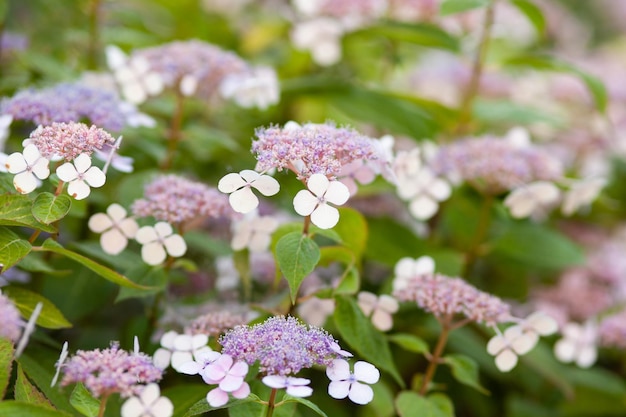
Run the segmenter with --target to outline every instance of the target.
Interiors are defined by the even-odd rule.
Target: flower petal
[[[19,193],[23,194],[27,194],[31,192],[37,188],[38,182],[35,176],[31,172],[25,171],[18,174],[14,176],[13,182],[14,186]]]
[[[165,222],[161,221],[163,222],[159,222],[154,225],[154,229],[157,235],[162,238],[169,236],[173,234],[173,230],[171,225],[169,223]]]
[[[320,197],[324,196],[324,195],[328,189],[330,182],[326,176],[322,174],[312,174],[307,181],[307,187],[315,196]]]
[[[348,396],[350,400],[357,404],[363,405],[367,404],[372,401],[373,397],[373,391],[371,387],[365,384],[362,384],[358,382],[355,382],[351,385]]]
[[[340,215],[337,209],[327,204],[320,204],[311,214],[311,222],[315,225],[322,229],[329,229],[333,227],[338,223]]]
[[[133,239],[137,232],[139,227],[137,223],[134,219],[130,218],[126,218],[121,221],[117,226],[118,229],[129,239]]]
[[[145,405],[149,405],[156,401],[160,396],[160,390],[158,384],[154,383],[150,383],[144,387],[140,394],[140,398]]]
[[[399,308],[399,304],[397,300],[393,297],[387,294],[383,294],[379,296],[378,302],[379,308],[389,313],[393,313],[397,312]]]
[[[336,205],[342,205],[349,199],[350,195],[350,191],[346,185],[339,181],[333,181],[329,183],[326,193],[324,195],[325,200]]]
[[[426,220],[431,218],[437,211],[439,207],[436,201],[435,201],[426,195],[420,195],[412,200],[409,205],[409,209],[411,213],[416,219],[421,220]]]
[[[122,417],[139,417],[143,416],[145,411],[145,407],[138,397],[131,397],[126,401],[125,401],[121,408],[120,412]]]
[[[247,182],[243,179],[241,175],[237,173],[229,173],[220,179],[217,186],[218,190],[224,193],[231,193],[247,185]]]
[[[84,179],[90,186],[94,188],[98,188],[104,185],[106,181],[106,176],[102,170],[98,167],[90,167],[84,174]]]
[[[333,381],[329,384],[328,389],[328,394],[333,398],[338,399],[342,399],[348,396],[350,389],[350,382],[342,380],[337,381]]]
[[[372,315],[371,320],[374,326],[379,330],[384,332],[390,330],[393,326],[393,321],[392,317],[390,313],[379,308],[380,309],[375,310]]]
[[[180,235],[174,234],[164,239],[163,243],[167,252],[170,256],[177,257],[184,255],[187,249],[186,244],[184,240]]]
[[[67,162],[60,166],[56,169],[56,173],[59,178],[60,179],[65,182],[70,182],[78,178],[78,172],[73,163]]]
[[[207,394],[206,399],[210,406],[215,407],[220,407],[224,405],[228,402],[228,393],[225,392],[218,387],[212,390]]]
[[[512,351],[508,349],[505,349],[497,355],[495,359],[495,363],[498,369],[502,372],[507,372],[511,370],[516,366],[518,359],[516,354]]]
[[[19,152],[15,152],[8,156],[5,162],[5,166],[8,172],[14,174],[19,173],[24,171],[29,167],[23,155]],[[31,145],[34,146],[36,145]]]
[[[311,214],[315,209],[319,203],[318,198],[313,195],[310,191],[306,190],[300,190],[294,198],[293,203],[294,208],[297,213],[302,216],[307,216]]]
[[[91,158],[88,154],[84,153],[83,153],[79,155],[73,160],[73,164],[75,165],[76,169],[79,173],[84,173],[91,167],[92,163]]]
[[[361,361],[357,361],[354,365],[354,375],[357,380],[371,384],[377,383],[380,377],[380,373],[378,369],[373,365],[367,362]]]
[[[174,368],[177,372],[181,372],[179,370],[180,366],[189,362],[193,361],[193,358],[191,353],[187,351],[176,351],[172,353],[171,364],[173,369]]]
[[[232,392],[240,388],[244,381],[243,377],[228,374],[219,382],[219,387],[226,392]]]
[[[311,387],[307,386],[289,386],[286,390],[287,394],[291,395],[291,396],[303,398],[312,395],[313,390]]]
[[[152,417],[172,417],[174,409],[173,404],[169,398],[165,397],[160,397],[152,404],[151,409]]]
[[[105,253],[112,255],[116,255],[122,252],[127,246],[128,240],[119,230],[115,229],[110,229],[101,235],[100,239],[100,243],[102,248]]]
[[[285,388],[288,386],[287,379],[286,377],[278,375],[268,375],[262,378],[262,382],[267,386],[271,388],[280,389]]]
[[[142,226],[137,232],[135,236],[135,240],[140,244],[144,244],[156,241],[159,238],[153,226]]]
[[[50,162],[46,159],[42,157],[33,164],[31,168],[32,173],[36,175],[40,180],[47,179],[50,174],[49,163]]]
[[[147,264],[152,265],[157,265],[161,264],[165,260],[167,256],[166,252],[161,244],[157,242],[150,242],[142,246],[141,252],[142,258]]]
[[[233,192],[229,196],[229,202],[234,211],[245,214],[250,212],[254,210],[259,204],[259,200],[257,196],[253,193],[250,187],[247,186]]]
[[[350,369],[349,364],[346,360],[340,359],[336,359],[326,368],[326,373],[328,377],[331,381],[346,380],[350,377]],[[346,393],[347,396],[347,390]]]
[[[153,362],[156,367],[160,369],[166,369],[170,364],[172,353],[169,349],[160,348],[155,351],[153,358]]]
[[[250,388],[248,383],[244,382],[239,389],[230,394],[234,397],[238,399],[242,399],[248,397],[250,394]]]
[[[70,196],[77,200],[82,200],[89,196],[90,192],[90,187],[85,181],[81,180],[74,180],[69,183],[67,191]]]
[[[374,293],[363,291],[358,293],[358,304],[365,316],[369,316],[374,310],[377,304],[378,298]]]
[[[90,217],[88,223],[88,227],[92,232],[97,233],[101,233],[113,226],[113,222],[109,216],[103,213],[97,213]]]
[[[260,177],[251,183],[251,186],[257,189],[262,194],[265,196],[270,196],[274,195],[278,193],[280,189],[280,185],[278,181],[272,177],[268,175],[261,175]]]

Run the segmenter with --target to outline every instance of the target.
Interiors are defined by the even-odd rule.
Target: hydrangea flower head
[[[86,351],[82,350],[77,351],[62,367],[64,375],[61,382],[62,387],[70,384],[80,382],[84,384],[94,397],[98,398],[118,392],[124,398],[139,394],[144,387],[140,384],[155,382],[161,379],[162,371],[153,364],[150,357],[142,353],[130,353],[119,348],[119,344],[114,342],[109,348],[102,350],[98,349]]]
[[[621,349],[626,349],[626,308],[618,312],[610,315],[602,319],[598,326],[598,335],[599,343],[603,346]]]
[[[45,126],[40,126],[31,133],[28,139],[29,143],[35,144],[43,156],[48,159],[61,158],[71,162],[81,154],[91,155],[97,149],[101,149],[105,144],[114,145],[116,141],[110,134],[94,125],[90,127],[82,123],[71,122],[67,123],[55,123]]]
[[[23,153],[16,152],[7,157],[5,163],[6,168],[8,173],[16,174],[13,180],[13,183],[17,191],[22,194],[27,194],[33,191],[40,184],[40,180],[46,179],[50,175],[49,160],[42,156],[38,149],[33,143],[25,147]]]
[[[380,372],[372,365],[366,362],[358,361],[354,364],[354,372],[350,372],[350,367],[348,362],[343,359],[336,359],[332,363],[326,370],[327,375],[331,381],[328,388],[328,392],[330,396],[337,399],[341,399],[347,397],[356,404],[364,405],[372,401],[373,397],[373,390],[368,384],[373,384],[379,381],[380,376]]]
[[[319,365],[327,366],[340,355],[332,348],[338,346],[334,338],[322,329],[310,326],[306,326],[293,317],[278,316],[269,318],[265,322],[250,326],[239,326],[229,331],[220,338],[219,342],[223,346],[222,353],[227,354],[238,360],[242,360],[251,365],[259,361],[260,371],[268,375],[275,375],[286,376],[298,373],[301,369]]]
[[[311,222],[322,229],[328,229],[333,227],[339,222],[339,211],[334,207],[329,204],[340,205],[344,204],[348,199],[350,195],[348,188],[342,183],[336,180],[330,182],[325,175],[319,174],[312,174],[307,181],[308,190],[302,190],[297,193],[293,201],[295,211],[302,216],[311,216]]]
[[[189,325],[185,327],[185,333],[193,335],[202,334],[209,336],[217,337],[227,331],[239,325],[244,325],[247,321],[244,315],[231,312],[227,310],[222,310],[218,311],[215,311],[204,314],[192,320]]]

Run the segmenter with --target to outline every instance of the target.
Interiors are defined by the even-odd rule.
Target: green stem
[[[109,394],[105,394],[101,400],[100,399],[100,404],[98,413],[98,417],[104,417],[105,410],[106,408],[106,404],[109,397]]]
[[[493,195],[487,193],[484,197],[479,215],[477,230],[474,236],[474,240],[466,253],[466,257],[464,266],[461,277],[468,279],[479,255],[480,247],[486,236],[489,228],[491,217],[491,211],[494,201]]]
[[[433,353],[429,360],[430,361],[426,371],[419,390],[419,394],[423,396],[427,391],[429,385],[433,378],[448,339],[449,333],[452,327],[451,322],[451,316],[446,316],[440,323],[442,327],[442,331],[441,332]]]
[[[166,156],[161,164],[160,168],[163,172],[171,168],[179,143],[181,139],[184,104],[184,96],[178,90],[176,93],[176,101],[174,114],[171,122],[168,140],[168,147]]]
[[[492,0],[485,10],[485,15],[483,23],[482,32],[477,51],[473,63],[470,79],[462,97],[459,113],[458,122],[455,132],[458,135],[467,134],[470,129],[471,124],[473,103],[479,91],[480,82],[483,71],[490,40],[490,33],[494,21],[495,5],[497,0]]]
[[[311,223],[310,215],[304,218],[304,221],[302,234],[308,236],[309,232],[310,223]]]
[[[272,417],[274,411],[275,405],[275,401],[276,397],[277,389],[273,388],[270,394],[270,397],[268,403],[268,408],[266,413],[266,417]]]
[[[89,35],[88,58],[88,69],[92,70],[97,69],[99,45],[100,41],[100,12],[101,0],[91,0],[89,6]]]

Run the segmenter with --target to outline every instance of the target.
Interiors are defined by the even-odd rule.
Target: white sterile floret
[[[249,108],[256,107],[263,110],[272,105],[278,103],[280,96],[279,85],[277,75],[273,68],[267,67],[257,67],[248,72],[235,73],[226,77],[220,85],[219,90],[222,97],[233,100],[238,105],[244,108]]]
[[[16,152],[8,156],[5,162],[5,168],[9,173],[16,174],[13,180],[13,184],[18,192],[25,194],[32,192],[40,184],[40,180],[46,179],[50,174],[49,165],[49,161],[41,155],[36,145],[30,144],[24,148],[23,153]]]
[[[407,282],[416,276],[435,273],[435,262],[430,256],[421,256],[420,258],[414,259],[407,257],[402,258],[395,264],[394,271],[395,277],[393,283],[393,287],[394,291],[400,290],[406,287]]]
[[[592,203],[598,196],[607,183],[605,178],[589,178],[578,181],[571,185],[570,189],[565,193],[562,205],[561,210],[564,215],[569,216],[578,211],[579,209]]]
[[[268,386],[275,389],[286,389],[286,393],[295,397],[307,397],[311,395],[313,391],[313,389],[307,385],[311,382],[309,379],[276,375],[267,375],[262,380],[263,383]]]
[[[502,372],[508,372],[516,366],[518,361],[518,355],[523,355],[535,346],[529,346],[528,340],[523,337],[521,326],[514,325],[506,329],[503,334],[498,334],[490,339],[487,345],[487,352],[495,357],[495,363],[498,369]]]
[[[139,396],[133,396],[124,402],[121,408],[121,417],[172,417],[174,410],[174,406],[169,398],[160,396],[160,389],[157,383],[150,383],[144,387]]]
[[[204,371],[208,365],[212,364],[221,357],[221,353],[212,350],[208,348],[197,351],[193,354],[194,359],[195,360],[183,363],[177,367],[177,371],[184,374],[190,375],[194,375],[199,374],[204,378]],[[206,384],[211,384],[210,380],[205,380]]]
[[[55,386],[59,376],[62,367],[68,355],[68,343],[69,342],[65,341],[62,347],[59,358],[57,361],[55,365],[56,371],[54,376],[51,382],[51,387]]]
[[[220,179],[218,183],[218,191],[229,194],[229,202],[234,211],[241,213],[248,213],[255,209],[259,204],[258,197],[252,192],[251,187],[256,189],[265,196],[271,196],[276,194],[280,191],[280,186],[277,180],[268,175],[261,174],[252,170],[244,170],[239,173],[230,173]]]
[[[245,217],[238,221],[233,222],[233,237],[231,243],[232,249],[236,251],[247,248],[252,252],[261,252],[267,250],[271,241],[271,235],[279,227],[279,221],[271,216],[259,216],[255,215],[251,217]]]
[[[167,368],[170,364],[178,372],[180,372],[181,366],[195,360],[198,362],[205,360],[204,355],[212,350],[207,346],[208,340],[208,336],[203,334],[194,335],[180,334],[174,331],[168,331],[160,339],[161,348],[157,349],[153,357],[153,361],[155,366],[161,369]]]
[[[68,194],[77,200],[81,200],[90,195],[90,187],[98,188],[104,185],[106,181],[106,177],[100,168],[90,165],[92,164],[91,157],[84,153],[79,155],[71,162],[67,162],[57,168],[56,173],[60,180],[68,183]]]
[[[135,236],[135,240],[142,245],[142,258],[148,265],[157,265],[165,261],[167,255],[174,257],[179,257],[185,254],[187,247],[183,238],[179,235],[174,233],[170,224],[166,222],[159,222],[153,226],[145,226],[139,229]]]
[[[107,62],[108,66],[113,72],[122,94],[126,100],[133,104],[141,104],[150,96],[159,95],[163,90],[164,86],[164,82],[159,74],[150,70],[150,64],[144,58],[136,58],[129,59],[123,51],[116,46],[108,45],[105,50]]]
[[[295,25],[291,33],[291,39],[295,47],[302,50],[309,50],[314,61],[321,66],[329,66],[338,62],[341,58],[341,38],[344,32],[344,28],[340,22],[334,19],[321,17]]]
[[[560,197],[560,191],[558,187],[551,182],[545,181],[537,181],[515,189],[504,199],[504,204],[510,211],[513,218],[525,218],[535,214],[541,214],[541,212],[558,201]]]
[[[127,212],[121,205],[114,203],[107,208],[106,213],[97,213],[90,217],[88,224],[89,229],[96,233],[102,233],[99,241],[104,252],[113,255],[120,254],[126,247],[129,239],[133,239],[138,231],[138,225],[134,218],[127,217]]]
[[[365,316],[370,317],[373,324],[376,328],[382,331],[389,331],[393,326],[393,322],[392,315],[398,311],[399,305],[398,301],[392,296],[385,294],[379,296],[369,292],[363,291],[358,294],[358,304]]]
[[[562,330],[563,338],[556,342],[554,346],[554,352],[557,359],[565,363],[575,362],[580,368],[587,368],[593,365],[597,358],[597,342],[598,336],[597,327],[593,322],[589,321],[582,325],[575,323],[567,323]]]
[[[373,397],[373,389],[368,384],[373,384],[379,381],[380,375],[378,369],[371,364],[363,361],[359,361],[354,364],[354,372],[351,374],[349,364],[346,360],[340,359],[335,359],[330,366],[327,367],[326,373],[331,381],[328,388],[328,392],[330,396],[336,399],[342,399],[347,397],[355,403],[363,405],[372,401]]]
[[[185,96],[191,96],[196,93],[198,85],[198,79],[192,75],[188,74],[183,76],[180,82],[179,87],[181,93]]]
[[[339,211],[334,207],[328,204],[341,205],[347,201],[350,195],[348,188],[342,183],[336,180],[330,181],[324,174],[314,174],[309,177],[307,184],[308,190],[302,190],[297,193],[293,201],[294,209],[299,215],[311,217],[311,222],[322,229],[328,229],[333,227],[339,222]]]

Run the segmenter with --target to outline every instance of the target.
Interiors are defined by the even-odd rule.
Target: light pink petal
[[[232,392],[240,388],[244,381],[243,377],[235,376],[228,374],[219,382],[219,387],[226,392]]]
[[[77,200],[82,200],[89,196],[90,192],[90,187],[85,181],[81,180],[73,180],[68,185],[68,194]]]
[[[84,174],[84,179],[91,187],[98,188],[104,185],[106,181],[106,176],[100,168],[96,167],[90,167]]]
[[[212,390],[207,394],[206,399],[210,406],[215,407],[220,407],[228,403],[228,393],[225,392],[218,387]]]
[[[268,216],[264,216],[258,218],[254,223],[254,228],[258,231],[269,233],[273,232],[279,226],[279,222],[276,218]]]
[[[168,237],[164,239],[163,243],[168,254],[174,257],[179,257],[185,254],[187,247],[185,242],[183,238],[179,235],[175,234]]]
[[[435,262],[431,257],[427,256],[422,256],[416,259],[414,266],[414,273],[418,275],[425,274],[433,273],[435,270]]]
[[[194,361],[190,361],[182,364],[177,367],[177,371],[184,374],[191,375],[195,375],[200,373],[203,369],[203,364]]]
[[[191,351],[193,348],[193,340],[191,335],[185,334],[180,334],[175,338],[174,343],[174,350],[181,351]]]
[[[514,339],[511,343],[511,348],[519,355],[523,355],[529,352],[535,347],[539,340],[538,334],[534,332],[526,332],[526,333]]]
[[[172,403],[170,399],[166,397],[160,397],[152,404],[151,409],[152,417],[171,417],[173,414],[174,408]]]
[[[496,335],[490,339],[487,345],[487,352],[491,355],[496,355],[500,352],[507,346],[508,346],[508,342],[503,337],[499,335]]]
[[[248,364],[242,361],[238,361],[234,363],[229,372],[230,375],[238,376],[241,377],[245,377],[247,374],[249,369]]]
[[[442,179],[437,178],[433,180],[428,188],[429,194],[434,198],[439,201],[443,201],[450,197],[452,190],[450,184],[446,181]]]
[[[378,306],[383,310],[389,313],[394,313],[398,311],[399,307],[399,303],[395,298],[391,296],[386,294],[381,294],[378,300]]]
[[[255,252],[256,253],[265,251],[269,246],[271,242],[271,235],[263,233],[257,233],[251,236],[249,241],[248,246],[251,252]]]
[[[42,157],[31,167],[31,170],[36,177],[42,180],[48,178],[49,174],[50,176],[49,162],[48,160]]]
[[[110,217],[103,213],[97,213],[90,217],[88,222],[88,226],[90,230],[96,233],[101,233],[106,230],[112,227],[113,223]]]
[[[589,346],[585,346],[581,348],[576,359],[576,363],[579,367],[584,368],[588,368],[592,366],[596,362],[597,356],[597,351],[596,346],[590,345]]]
[[[389,312],[385,311],[381,309],[376,309],[374,313],[371,318],[373,324],[377,329],[382,331],[386,331],[390,330],[393,326],[393,321],[392,317]]]
[[[512,351],[508,349],[504,349],[501,353],[497,355],[495,359],[495,363],[498,369],[502,372],[507,372],[511,370],[516,366],[518,359],[516,354]]]
[[[509,208],[511,215],[515,218],[524,218],[530,216],[536,207],[536,202],[525,193],[523,189],[519,189],[513,191],[505,198],[504,202],[505,206]],[[520,190],[520,193],[516,192]]]
[[[362,311],[363,311],[364,315],[369,317],[374,310],[377,305],[378,298],[374,293],[363,291],[358,294],[358,304]]]
[[[150,226],[142,226],[137,232],[135,236],[135,240],[139,243],[144,244],[156,241],[159,238],[154,228]]]
[[[153,356],[153,362],[156,367],[160,369],[164,369],[168,367],[170,363],[172,352],[168,350],[163,348],[158,348]]]
[[[416,219],[421,220],[425,220],[429,219],[438,211],[439,205],[433,200],[429,197],[425,195],[422,195],[415,198],[411,201],[409,205],[409,209],[411,213]]]
[[[314,174],[309,177],[307,183],[307,187],[315,196],[320,197],[324,196],[324,195],[328,189],[330,182],[326,176],[322,174]]]
[[[326,193],[325,192],[324,197],[327,201],[336,205],[342,205],[349,199],[350,195],[350,191],[346,185],[338,181],[333,181],[329,183]]]
[[[254,210],[259,205],[259,201],[257,196],[253,193],[250,187],[245,187],[233,192],[229,196],[229,202],[234,211],[245,214],[250,212]]]
[[[199,349],[202,348],[207,347],[208,342],[209,338],[206,334],[197,334],[192,336],[191,341],[191,345],[193,350]]]
[[[556,333],[558,329],[558,323],[555,319],[540,311],[538,311],[527,318],[527,320],[534,329],[538,333],[543,336],[547,336]]]
[[[285,388],[288,386],[287,379],[286,377],[278,375],[268,375],[262,378],[262,382],[266,385],[271,388],[280,389]]]
[[[164,87],[164,83],[162,78],[159,73],[153,72],[149,72],[144,76],[143,81],[146,92],[151,95],[155,95],[159,94],[163,91]]]
[[[242,399],[248,397],[250,393],[250,388],[248,383],[244,382],[241,386],[240,388],[235,391],[234,390],[231,394],[232,396],[238,399]]]
[[[229,173],[220,179],[218,183],[218,190],[224,193],[231,193],[247,185],[247,182],[243,179],[241,175],[237,173]]]
[[[351,177],[344,177],[339,180],[339,181],[343,183],[348,189],[351,196],[356,194],[358,190],[358,186],[355,180]]]
[[[167,255],[163,247],[160,243],[156,242],[152,242],[143,245],[141,251],[142,258],[147,264],[152,265],[158,265],[162,263],[166,259]]]
[[[106,211],[110,218],[116,222],[117,222],[125,218],[127,214],[127,212],[120,204],[114,203],[110,205],[109,205]]]
[[[100,239],[100,243],[102,248],[105,253],[112,255],[116,255],[122,252],[127,246],[128,240],[121,232],[116,229],[110,229],[101,235]]]
[[[270,196],[274,195],[278,193],[280,189],[280,185],[277,180],[272,177],[268,175],[263,175],[250,184],[251,186],[257,189],[262,194],[266,196]]]
[[[142,401],[145,405],[149,405],[155,402],[160,396],[160,390],[158,384],[154,383],[149,383],[151,384],[147,384],[141,392],[140,397]]]
[[[357,380],[371,384],[377,383],[380,377],[380,373],[378,369],[373,365],[369,363],[362,361],[357,361],[354,365],[354,375]]]
[[[373,182],[376,176],[376,172],[370,167],[366,165],[364,165],[364,166],[357,170],[354,176],[356,180],[358,180],[359,183],[364,184],[368,184],[372,182]]]
[[[338,399],[342,399],[348,396],[350,389],[350,382],[343,380],[333,381],[329,384],[328,389],[328,394],[333,398]]]
[[[120,412],[122,417],[139,417],[143,416],[145,411],[145,407],[138,397],[131,397],[126,401],[125,401],[121,408]]]
[[[8,156],[5,162],[5,166],[8,172],[14,174],[19,173],[24,171],[29,167],[23,155],[19,152],[15,152]],[[36,145],[31,145],[34,146]]]
[[[343,380],[347,380],[350,376],[350,369],[349,364],[346,360],[340,359],[335,359],[328,368],[327,366],[326,373],[328,377],[331,381]]]
[[[373,391],[371,387],[365,384],[362,384],[358,382],[354,382],[351,386],[349,392],[348,398],[353,402],[357,404],[363,405],[367,404],[372,401],[373,397]]]
[[[337,209],[327,204],[320,204],[311,214],[311,222],[315,225],[322,229],[329,229],[333,227],[338,223],[340,215]]]
[[[295,195],[293,202],[294,208],[297,213],[302,216],[308,216],[313,212],[320,202],[319,202],[318,198],[313,195],[310,191],[306,190],[301,190]]]
[[[287,394],[291,395],[291,396],[303,398],[312,395],[313,390],[311,387],[307,386],[289,386],[286,390]]]
[[[181,372],[179,370],[180,366],[189,362],[193,361],[192,353],[188,352],[186,352],[176,351],[172,353],[171,364],[173,369],[174,368],[177,372]]]
[[[84,173],[91,167],[92,163],[91,158],[88,154],[84,153],[79,155],[73,160],[73,162],[77,171],[81,173]]]
[[[14,176],[13,182],[14,186],[19,193],[23,194],[27,194],[31,192],[37,188],[38,182],[34,175],[28,171],[24,171]]]
[[[171,225],[169,223],[165,222],[159,222],[154,225],[154,229],[157,235],[162,238],[169,236],[173,234],[173,230]]]
[[[65,182],[70,182],[76,180],[78,177],[78,173],[75,167],[72,163],[67,162],[60,166],[56,169],[56,173],[59,178],[60,179]]]
[[[556,342],[554,346],[554,352],[557,359],[562,362],[568,363],[573,361],[576,357],[577,351],[577,347],[575,343],[570,339],[565,338]]]
[[[127,238],[132,239],[134,238],[136,234],[139,227],[136,221],[132,218],[123,219],[117,226],[117,227]]]
[[[185,75],[181,80],[179,86],[180,92],[185,96],[192,96],[197,91],[198,83],[197,78],[191,75]]]
[[[179,335],[176,331],[170,330],[162,335],[160,339],[160,344],[164,347],[169,349],[172,350],[174,349],[174,343],[176,339]]]

